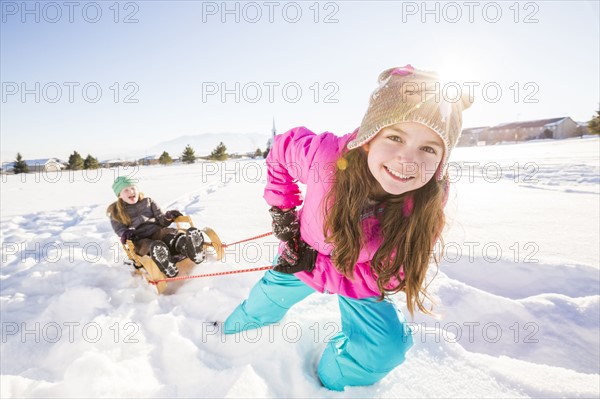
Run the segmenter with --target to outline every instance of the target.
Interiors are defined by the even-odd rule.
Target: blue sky
[[[484,126],[513,121],[568,116],[577,121],[589,120],[599,105],[600,14],[598,1],[474,2],[374,2],[358,1],[312,2],[262,1],[252,2],[190,1],[74,2],[70,7],[63,2],[1,1],[0,71],[2,84],[1,123],[2,159],[11,158],[19,150],[27,159],[54,156],[65,158],[74,150],[99,157],[124,156],[183,135],[228,132],[268,134],[274,116],[279,132],[302,124],[317,132],[331,131],[342,135],[359,125],[380,70],[409,63],[418,68],[438,70],[465,90],[472,88],[476,103],[464,114],[464,127]]]

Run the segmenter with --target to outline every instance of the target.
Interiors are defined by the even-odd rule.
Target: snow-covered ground
[[[140,189],[167,209],[178,209],[192,216],[197,226],[212,226],[227,244],[270,231],[270,219],[262,195],[266,177],[262,160],[251,160],[201,164],[56,174],[1,176],[1,397],[544,397],[598,397],[600,393],[599,138],[586,138],[455,149],[451,171],[455,181],[448,206],[447,250],[438,269],[432,266],[430,292],[434,294],[436,318],[417,314],[413,322],[415,344],[404,363],[382,381],[370,387],[350,388],[344,393],[330,392],[319,385],[315,370],[326,341],[340,328],[336,296],[315,294],[293,308],[279,325],[232,336],[222,336],[212,322],[224,320],[262,274],[257,272],[188,280],[171,285],[169,294],[160,296],[141,278],[133,275],[105,214],[106,206],[114,199],[110,185],[117,174],[141,178]],[[208,273],[269,265],[276,242],[270,236],[227,248],[225,259],[198,265],[193,273]]]

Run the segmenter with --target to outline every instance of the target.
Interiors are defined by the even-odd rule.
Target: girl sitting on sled
[[[138,180],[122,176],[115,179],[112,188],[118,199],[106,208],[113,229],[124,245],[129,239],[134,244],[136,252],[141,256],[149,255],[166,277],[176,277],[179,271],[175,263],[187,257],[197,264],[205,260],[205,253],[203,247],[204,239],[201,231],[194,227],[189,228],[183,233],[174,228],[168,227],[176,218],[183,215],[177,210],[170,210],[164,213],[154,201],[139,191],[137,186]]]

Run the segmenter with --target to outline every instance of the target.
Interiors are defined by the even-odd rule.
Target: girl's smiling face
[[[128,204],[136,204],[139,199],[139,192],[137,188],[137,186],[129,186],[121,190],[119,197],[121,199]]]
[[[384,128],[369,142],[362,147],[368,152],[367,159],[369,170],[377,181],[386,192],[393,195],[399,195],[409,191],[418,189],[426,184],[435,174],[440,164],[444,151],[443,142],[439,135],[427,126],[414,122],[402,122]]]

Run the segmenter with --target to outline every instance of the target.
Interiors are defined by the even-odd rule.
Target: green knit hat
[[[123,189],[137,184],[139,180],[123,176],[121,176],[116,179],[115,180],[112,186],[112,188],[116,196],[119,197],[120,194]]]

